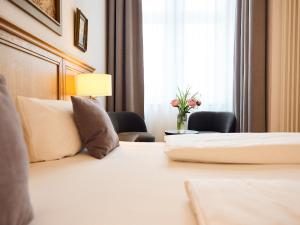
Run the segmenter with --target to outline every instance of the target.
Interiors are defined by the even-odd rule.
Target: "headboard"
[[[0,17],[0,74],[5,76],[11,94],[14,99],[19,95],[30,97],[34,97],[46,99],[67,99],[70,95],[74,94],[74,76],[79,73],[89,73],[94,72],[94,68],[69,55],[12,24]]]

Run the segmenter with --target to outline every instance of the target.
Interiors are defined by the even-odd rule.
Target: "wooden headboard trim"
[[[5,62],[0,62],[0,73],[4,72],[11,85],[10,90],[13,96],[22,95],[36,97],[62,99],[68,99],[70,95],[74,95],[75,93],[74,79],[76,74],[83,73],[92,73],[95,69],[91,66],[74,57],[69,55],[40,39],[2,18],[0,18],[0,49],[2,45],[3,53],[2,58]],[[46,89],[33,87],[34,84],[29,81],[22,81],[18,79],[24,79],[24,76],[34,78],[37,83],[49,84],[49,86],[45,86]],[[25,65],[18,63],[23,59],[28,61],[29,65]],[[40,67],[36,70],[30,66],[30,64],[32,59],[32,65]],[[6,66],[10,62],[14,63],[19,62],[13,66],[15,67]],[[5,53],[14,54],[9,56],[10,58],[5,58]],[[46,78],[38,75],[42,73],[48,77]],[[37,62],[36,58],[41,59],[41,61]],[[39,65],[45,63],[41,68]],[[3,46],[9,47],[4,49]],[[18,50],[15,52],[12,50]]]
[[[95,68],[74,57],[69,55],[61,50],[40,39],[24,30],[20,28],[8,21],[2,18],[0,18],[0,29],[1,29],[30,43],[40,48],[45,50],[47,52],[53,53],[53,54],[70,62],[90,72],[94,72]],[[8,41],[0,36],[0,40],[1,39],[6,42],[7,46],[9,44]],[[16,45],[15,41],[13,44]],[[23,48],[22,50],[24,50],[24,45]]]

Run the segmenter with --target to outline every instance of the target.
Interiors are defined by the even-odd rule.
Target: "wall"
[[[11,3],[7,0],[0,0],[0,14],[3,18],[38,37],[43,40],[69,54],[82,60],[88,64],[96,68],[96,72],[103,73],[106,71],[106,58],[105,54],[106,50],[105,48],[106,44],[105,35],[106,37],[105,18],[105,0],[62,0],[62,22],[63,34],[61,37],[26,13]],[[89,23],[88,36],[88,50],[84,53],[74,46],[74,12],[76,8],[79,8],[85,15],[88,19]]]

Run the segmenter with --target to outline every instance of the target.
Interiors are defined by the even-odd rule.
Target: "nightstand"
[[[165,135],[174,135],[189,134],[199,134],[199,131],[191,130],[166,130],[165,133]]]

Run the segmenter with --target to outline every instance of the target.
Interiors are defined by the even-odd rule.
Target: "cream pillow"
[[[28,146],[30,162],[35,162],[59,159],[68,156],[72,156],[79,152],[81,145],[80,137],[73,119],[73,113],[72,104],[70,101],[54,100],[42,100],[40,99],[23,97],[19,96],[17,99],[17,107],[21,117],[24,131],[25,139]]]
[[[166,145],[165,152],[170,159],[177,161],[182,161],[206,163],[219,163],[252,164],[300,164],[300,133],[206,133],[208,134],[185,135],[170,135],[165,137]]]

